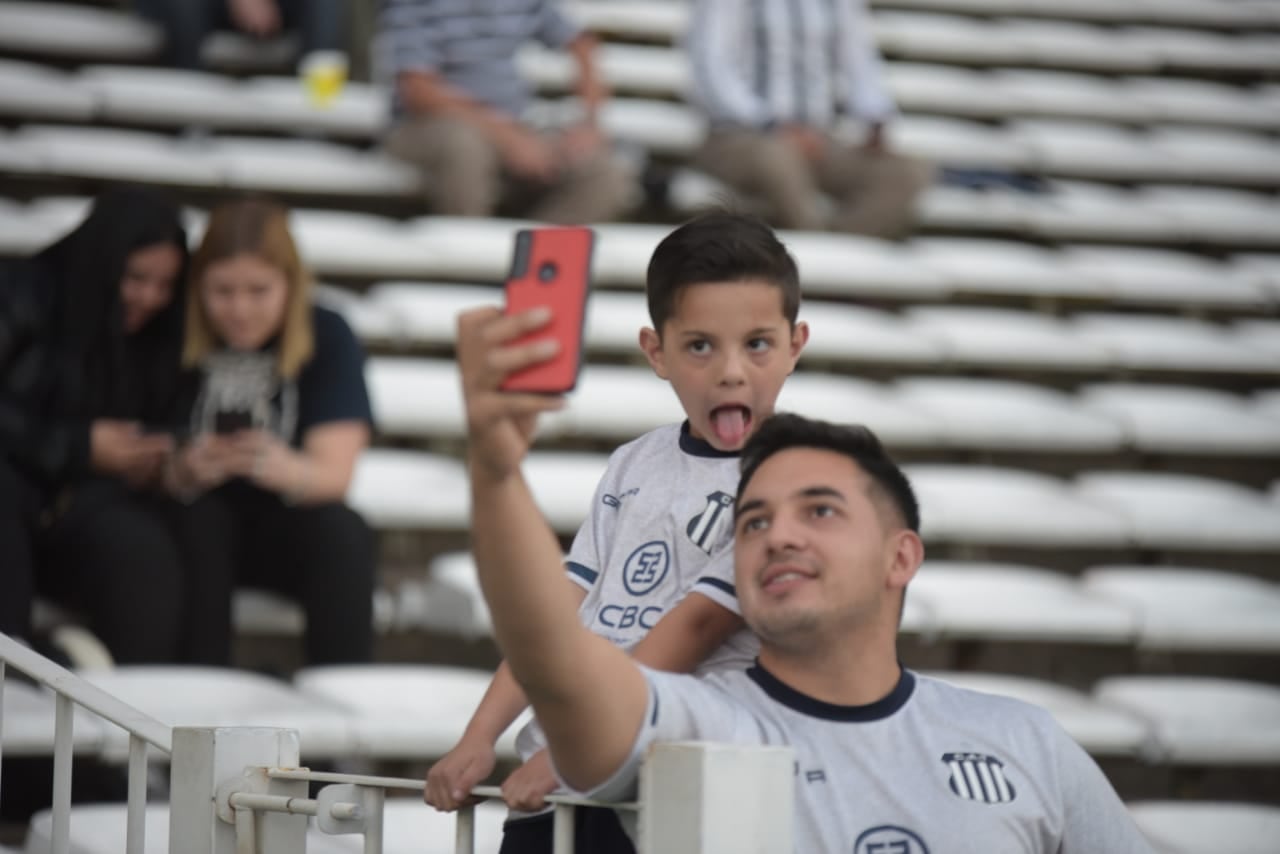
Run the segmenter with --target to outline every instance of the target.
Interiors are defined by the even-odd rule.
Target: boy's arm
[[[473,550],[481,584],[493,618],[496,639],[512,671],[526,693],[545,732],[557,769],[567,784],[577,789],[590,789],[606,780],[628,758],[646,710],[649,690],[640,668],[623,652],[584,627],[578,618],[574,595],[564,586],[560,544],[543,518],[519,469],[540,412],[558,407],[560,400],[542,395],[502,393],[498,387],[506,374],[553,357],[557,349],[553,340],[515,346],[511,341],[548,323],[549,312],[535,310],[507,318],[496,308],[486,308],[466,313],[459,319],[457,351],[468,417],[468,466],[471,488]]]
[[[692,672],[713,652],[745,624],[741,617],[723,606],[696,592],[691,592],[661,618],[654,628],[632,648],[632,658],[654,669],[673,672]]]
[[[457,745],[428,770],[424,795],[425,802],[441,811],[454,811],[469,801],[471,789],[490,775],[496,763],[495,743],[528,705],[529,701],[504,659],[500,664]],[[580,605],[587,592],[574,583],[569,583]]]

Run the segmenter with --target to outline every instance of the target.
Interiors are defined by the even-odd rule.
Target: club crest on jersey
[[[709,554],[719,541],[726,525],[731,523],[732,515],[733,496],[721,491],[716,491],[706,496],[706,504],[703,510],[689,521],[685,529],[693,543]]]
[[[637,548],[628,556],[623,569],[623,580],[626,590],[634,596],[644,596],[656,588],[664,579],[670,567],[670,550],[664,541],[650,541]]]
[[[1012,802],[1016,797],[1016,791],[1003,773],[1004,763],[995,757],[977,753],[958,752],[943,754],[942,761],[950,770],[949,788],[960,798],[993,804]]]
[[[859,835],[854,846],[854,854],[929,854],[928,848],[920,837],[912,831],[894,825],[882,825],[868,830]]]

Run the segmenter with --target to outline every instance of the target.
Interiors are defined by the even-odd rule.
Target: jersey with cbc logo
[[[588,591],[578,614],[593,632],[628,650],[640,641],[672,607],[694,591],[734,612],[739,612],[732,573],[733,498],[738,478],[738,456],[717,451],[706,442],[691,437],[683,425],[669,425],[650,432],[616,450],[602,478],[588,518],[574,540],[566,561],[570,578]],[[732,639],[704,663],[705,669],[749,665],[756,652],[755,640],[745,633]]]

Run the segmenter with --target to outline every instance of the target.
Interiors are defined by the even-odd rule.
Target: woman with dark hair
[[[119,663],[176,660],[183,579],[177,549],[168,528],[158,488],[165,462],[174,448],[173,416],[180,372],[187,244],[178,208],[166,197],[145,189],[121,188],[102,194],[78,228],[32,258],[0,265],[0,590],[0,632],[30,639],[32,599],[37,593],[78,612]]]

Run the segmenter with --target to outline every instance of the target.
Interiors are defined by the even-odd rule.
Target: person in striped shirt
[[[863,0],[696,0],[686,43],[692,66],[692,95],[709,119],[710,131],[694,162],[700,169],[768,205],[773,222],[782,228],[831,229],[889,237],[900,237],[912,229],[914,200],[931,179],[930,165],[889,151],[884,128],[895,113]],[[862,134],[842,126],[845,118],[854,119]],[[823,192],[834,199],[834,210],[824,203]]]
[[[595,40],[565,17],[550,0],[384,0],[379,15],[373,58],[378,76],[393,81],[392,124],[384,142],[390,154],[420,167],[426,179],[428,197],[436,214],[483,217],[500,212],[556,223],[577,224],[614,220],[639,195],[633,178],[615,158],[598,124],[599,112],[607,94],[594,60]],[[514,62],[518,50],[531,40],[569,53],[575,61],[581,114],[572,125],[545,133],[529,122],[530,93]]]

